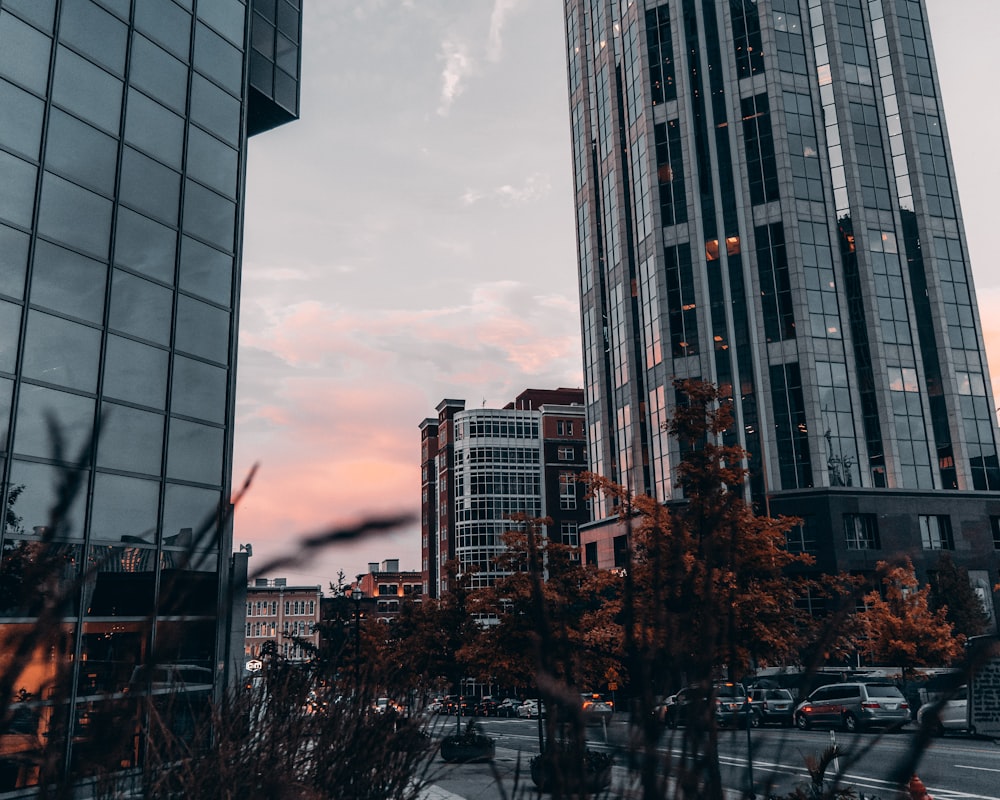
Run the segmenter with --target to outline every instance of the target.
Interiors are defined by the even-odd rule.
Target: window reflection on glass
[[[157,643],[155,657],[159,663],[187,664],[210,669],[214,666],[215,636],[214,620],[158,620],[156,621]],[[214,595],[209,613],[215,613]],[[193,680],[187,688],[195,688]]]
[[[156,475],[160,475],[164,418],[162,415],[109,403],[103,403],[101,427],[98,446],[97,463],[99,467]]]
[[[123,86],[120,80],[64,47],[58,47],[52,92],[52,98],[55,103],[114,135],[119,131]]]
[[[180,356],[175,355],[171,396],[171,413],[189,416],[220,424],[225,421],[227,380],[229,375],[226,370],[209,364]]]
[[[217,0],[212,3],[200,3],[198,9],[198,17],[208,23],[237,46],[242,47],[244,27],[248,4],[244,4],[237,0]],[[252,7],[257,8],[260,3],[254,2]]]
[[[233,145],[239,145],[240,121],[240,104],[238,100],[196,73],[192,78],[191,119],[214,133]]]
[[[0,144],[33,159],[38,159],[39,153],[44,105],[42,101],[25,91],[4,80],[0,80],[0,108],[4,109],[4,113],[0,117]]]
[[[23,647],[28,653],[26,661],[19,674],[13,676],[13,685],[19,687],[13,694],[4,725],[0,730],[0,751],[9,755],[0,778],[0,789],[6,793],[13,788],[35,786],[39,780],[38,754],[43,751],[49,739],[59,736],[67,725],[66,702],[70,692],[60,667],[72,660],[74,636],[73,626],[65,624],[54,629],[46,640],[33,646],[31,638],[36,632],[33,623],[9,623],[0,625],[0,651],[7,653],[14,652]]]
[[[182,237],[179,276],[179,287],[185,291],[195,294],[222,305],[229,306],[231,301],[233,257],[188,237]]]
[[[172,167],[180,169],[182,157],[184,128],[183,119],[135,89],[130,89],[128,93],[125,128],[125,139]]]
[[[170,422],[167,469],[168,477],[195,482],[218,485],[221,481],[224,434],[222,429],[173,418]]]
[[[298,83],[294,78],[286,74],[280,70],[276,70],[274,77],[275,82],[274,89],[274,98],[277,103],[286,109],[297,114],[298,106],[297,99]]]
[[[156,544],[156,529],[159,494],[159,482],[103,473],[97,473],[95,477],[90,529],[92,540],[106,542],[126,542],[150,545]]]
[[[180,175],[172,170],[130,148],[126,147],[123,152],[119,195],[121,202],[171,225],[177,224],[179,209],[180,187]]]
[[[4,0],[4,6],[9,10],[16,11],[20,17],[33,23],[38,27],[51,33],[53,26],[54,15],[56,0]]]
[[[106,775],[113,771],[135,766],[139,758],[140,716],[139,699],[126,695],[77,702],[73,707],[74,721],[72,751],[72,767],[74,774],[82,776],[97,775]]]
[[[189,127],[187,175],[231,197],[236,197],[238,171],[238,152],[193,125]]]
[[[13,386],[13,381],[6,379],[0,378],[0,452],[4,452],[8,449],[7,436],[8,438],[10,416],[12,408]],[[0,458],[0,469],[3,469],[3,460]]]
[[[29,310],[22,366],[22,376],[75,389],[91,392],[96,391],[100,348],[100,330],[34,310]]]
[[[0,186],[4,187],[0,195],[0,219],[28,228],[31,223],[31,212],[37,175],[37,167],[4,151],[0,151]]]
[[[78,694],[84,697],[112,693],[132,693],[134,675],[140,665],[145,661],[149,651],[150,623],[143,621],[97,621],[91,620],[84,623],[81,657],[82,663],[79,675]]]
[[[111,328],[162,344],[169,344],[171,314],[172,294],[170,290],[122,271],[116,269],[113,279],[109,324]]]
[[[276,65],[285,72],[293,76],[298,72],[298,47],[290,40],[279,34],[276,40]]]
[[[89,548],[87,567],[92,579],[86,586],[84,597],[84,606],[88,616],[103,617],[130,616],[144,617],[151,614],[154,606],[156,557],[156,547],[146,547],[131,543],[120,545],[96,545]]]
[[[195,68],[205,74],[210,76],[233,94],[238,95],[242,92],[243,58],[241,51],[231,45],[206,26],[199,24],[196,33],[194,61]]]
[[[67,598],[71,609],[76,609],[76,583],[80,563],[80,546],[73,544],[50,543],[34,538],[7,538],[4,542],[0,567],[0,616],[36,616],[46,601],[56,595]],[[0,643],[0,652],[8,652]]]
[[[31,285],[30,301],[34,304],[98,324],[103,321],[107,265],[39,239],[36,246]]]
[[[118,211],[114,259],[115,263],[135,270],[169,284],[173,284],[177,232],[121,206]]]
[[[166,484],[163,518],[163,532],[164,546],[179,547],[184,546],[182,539],[187,538],[189,542],[195,540],[202,542],[207,539],[214,540],[220,517],[220,504],[221,494],[218,490],[175,484]]]
[[[0,253],[3,253],[3,269],[0,269],[0,294],[5,294],[18,300],[23,298],[29,241],[29,235],[0,224]],[[3,348],[3,344],[0,340],[0,352]]]
[[[266,21],[261,16],[257,15],[253,17],[252,30],[252,44],[253,48],[268,59],[273,61],[274,55],[274,45],[275,29],[273,25]]]
[[[187,181],[185,190],[184,225],[185,232],[193,234],[220,248],[231,251],[234,246],[235,237],[236,209],[235,203],[191,181]]]
[[[65,467],[15,460],[11,462],[10,485],[14,487],[24,486],[4,521],[6,534],[32,535],[40,538],[48,534],[59,539],[78,539],[82,537],[86,496],[85,486],[83,486],[84,473]],[[53,520],[52,513],[61,494],[72,495],[72,500],[65,515],[59,520]]]
[[[20,331],[21,306],[0,300],[0,371],[9,373],[13,373],[15,369]]]
[[[20,454],[44,458],[56,458],[56,443],[53,439],[53,433],[58,439],[58,445],[62,452],[61,459],[71,461],[78,458],[83,448],[88,445],[93,427],[94,401],[89,398],[44,387],[22,384],[15,426],[14,451]]]
[[[191,15],[169,0],[145,0],[135,5],[134,23],[137,28],[155,39],[174,54],[183,60],[187,60],[189,54]]]
[[[184,64],[143,36],[135,34],[132,41],[132,58],[129,74],[130,83],[170,106],[180,112],[184,113],[187,96],[187,81],[188,69]]]
[[[112,202],[50,173],[44,173],[38,227],[38,233],[102,259],[107,259],[112,209]]]
[[[76,2],[64,3],[61,12],[59,32],[60,40],[71,45],[102,65],[120,74],[124,72],[127,37],[127,26],[110,14],[88,0],[76,0]]]
[[[46,36],[5,11],[0,11],[0,41],[4,42],[0,50],[0,74],[9,78],[40,94],[44,94],[48,83],[49,55],[52,41]]]
[[[177,303],[177,320],[175,340],[175,348],[224,364],[228,363],[230,317],[229,312],[188,297],[180,296]]]
[[[165,408],[168,355],[166,351],[114,335],[109,335],[106,347],[103,390],[105,396],[159,409]]]

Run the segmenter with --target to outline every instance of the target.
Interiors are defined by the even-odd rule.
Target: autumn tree
[[[636,496],[596,475],[591,477],[593,491],[602,493],[612,502],[627,529],[629,542],[621,616],[624,632],[624,662],[634,691],[641,695],[641,718],[649,720],[653,693],[691,683],[701,687],[699,707],[685,730],[682,754],[673,766],[683,796],[722,797],[712,687],[721,670],[731,677],[741,677],[751,665],[792,661],[797,651],[803,614],[797,610],[800,582],[785,573],[790,565],[811,563],[811,557],[787,552],[785,535],[797,519],[757,515],[745,492],[748,455],[742,448],[722,443],[733,423],[726,392],[699,380],[674,382],[681,399],[665,429],[679,443],[682,455],[675,477],[685,500],[666,506],[647,496]],[[644,727],[642,779],[645,797],[657,797],[656,752],[657,729],[650,721]]]
[[[988,627],[989,618],[983,607],[982,602],[973,587],[966,569],[955,564],[949,553],[943,552],[940,556],[935,569],[930,575],[930,584],[929,607],[932,612],[945,608],[946,619],[953,625],[955,632],[966,638],[984,633]]]
[[[501,682],[536,689],[548,707],[547,741],[567,735],[558,729],[561,724],[578,722],[580,711],[580,690],[592,690],[605,684],[608,671],[617,667],[621,636],[616,620],[618,576],[581,564],[577,548],[547,538],[545,529],[552,521],[518,515],[511,520],[515,529],[503,534],[504,551],[495,561],[504,574],[492,587],[479,593],[480,610],[495,617],[495,624],[488,625],[480,642],[482,664]]]
[[[797,522],[794,518],[759,516],[744,494],[747,453],[742,448],[719,443],[733,421],[725,394],[709,383],[687,379],[674,384],[686,401],[678,406],[666,429],[681,444],[683,455],[676,475],[685,500],[666,506],[647,496],[635,496],[598,476],[590,476],[593,491],[608,495],[629,528],[629,564],[626,570],[627,612],[633,616],[628,636],[642,663],[653,665],[652,681],[663,675],[674,685],[686,678],[709,677],[721,666],[732,676],[741,676],[752,666],[794,661],[802,615],[795,611],[801,580],[787,576],[788,566],[812,564],[812,557],[787,551],[786,532]]]
[[[872,661],[879,664],[901,666],[905,672],[919,666],[940,665],[949,664],[961,655],[964,637],[955,633],[953,624],[947,620],[947,607],[932,610],[930,606],[930,586],[920,588],[911,561],[907,559],[900,565],[892,565],[884,561],[878,562],[876,573],[879,577],[881,585],[864,596],[865,610],[859,614],[864,634],[860,649]]]

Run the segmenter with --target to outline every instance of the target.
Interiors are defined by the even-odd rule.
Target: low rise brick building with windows
[[[449,560],[457,561],[461,570],[470,572],[473,587],[488,587],[501,575],[493,561],[503,550],[502,535],[513,528],[512,514],[551,518],[545,532],[551,539],[578,547],[580,526],[589,520],[584,485],[577,479],[588,468],[583,389],[561,389],[549,390],[526,389],[502,409],[465,408],[465,400],[445,399],[437,406],[438,415],[421,421],[422,515],[422,588],[429,597],[439,597],[448,590],[445,566]]]
[[[422,576],[420,571],[412,570],[400,570],[398,559],[387,559],[380,562],[369,562],[368,572],[358,576],[358,580],[354,585],[360,587],[364,598],[368,599],[365,610],[372,612],[379,621],[390,622],[398,616],[403,605],[408,602],[420,602],[422,594]]]
[[[275,652],[292,661],[300,661],[308,658],[307,649],[302,646],[304,642],[314,646],[319,646],[319,634],[317,626],[321,618],[322,591],[320,586],[288,586],[286,578],[257,578],[247,589],[245,644],[245,654],[248,659],[259,658],[266,650],[266,643],[274,642]]]

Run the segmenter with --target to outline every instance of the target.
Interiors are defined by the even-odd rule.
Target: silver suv
[[[814,725],[841,727],[851,732],[870,727],[898,728],[910,720],[910,711],[907,701],[897,687],[888,683],[849,683],[845,682],[820,687],[811,693],[808,698],[797,706],[794,713],[795,725],[804,730]]]

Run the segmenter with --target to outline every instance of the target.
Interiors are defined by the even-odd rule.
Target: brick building
[[[285,578],[268,579],[259,577],[247,589],[245,654],[248,658],[259,658],[266,642],[274,642],[278,653],[292,661],[302,660],[307,657],[301,645],[295,639],[306,641],[314,646],[319,646],[319,634],[315,626],[321,620],[321,586],[288,586]]]
[[[582,389],[550,390],[527,389],[503,409],[465,409],[465,400],[443,399],[437,408],[438,416],[421,422],[422,516],[422,568],[424,593],[437,598],[448,588],[444,565],[454,558],[463,570],[471,571],[473,587],[490,586],[500,574],[492,560],[503,551],[502,534],[512,529],[511,514],[523,513],[531,517],[550,517],[552,522],[545,532],[549,536],[568,545],[579,546],[579,527],[589,519],[582,484],[576,479],[587,467],[585,420]]]

